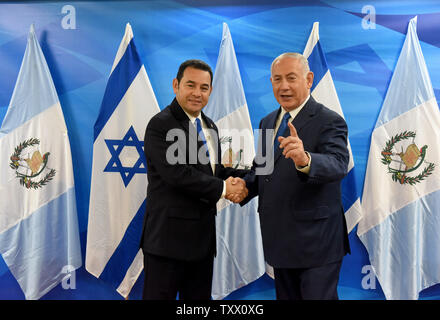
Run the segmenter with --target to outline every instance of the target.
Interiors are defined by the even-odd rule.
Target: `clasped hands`
[[[290,136],[286,137],[279,137],[280,146],[283,150],[283,155],[287,158],[291,158],[294,162],[297,167],[303,167],[307,165],[309,161],[309,156],[305,153],[302,140],[300,139],[294,126],[290,123],[288,123],[289,128],[290,132]],[[241,202],[248,194],[248,189],[246,188],[246,184],[244,180],[240,178],[236,177],[230,177],[225,180],[226,184],[226,193],[225,198],[235,203]]]
[[[226,193],[225,198],[235,203],[238,203],[242,201],[248,194],[248,189],[246,188],[246,184],[244,180],[240,178],[236,177],[230,177],[225,180],[226,184]]]

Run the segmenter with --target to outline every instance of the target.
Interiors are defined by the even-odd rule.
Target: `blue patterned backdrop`
[[[320,21],[320,37],[349,128],[349,136],[356,166],[358,189],[362,190],[371,134],[401,49],[410,19],[418,14],[418,35],[437,99],[440,97],[440,4],[436,1],[339,1],[333,0],[311,1],[265,0],[216,0],[208,1],[186,0],[158,1],[31,1],[0,4],[0,122],[4,116],[11,97],[23,56],[30,24],[35,23],[37,35],[51,71],[65,117],[72,149],[82,249],[84,258],[92,162],[93,126],[97,116],[113,61],[127,22],[131,24],[136,42],[160,106],[164,108],[173,98],[171,83],[181,62],[190,58],[204,59],[215,69],[222,31],[222,22],[228,23],[234,43],[253,127],[257,128],[261,118],[277,107],[271,88],[269,67],[274,57],[285,51],[303,51],[314,21]],[[350,235],[352,254],[345,257],[340,277],[339,292],[341,299],[384,299],[383,294],[377,281],[375,289],[365,289],[365,284],[375,284],[365,278],[370,273],[368,255],[355,234],[356,228]],[[76,290],[63,290],[60,285],[47,294],[43,299],[122,299],[82,268],[76,273]],[[255,282],[231,294],[229,299],[274,299],[273,282],[266,275]],[[0,299],[24,299],[23,293],[0,257]],[[440,285],[422,291],[421,298],[434,299],[440,297]],[[134,290],[131,299],[139,299],[142,287],[139,281]]]

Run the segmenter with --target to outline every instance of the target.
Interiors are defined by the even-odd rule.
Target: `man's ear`
[[[309,71],[307,74],[306,78],[307,82],[307,85],[309,89],[312,87],[314,76],[313,72]]]
[[[176,95],[178,90],[179,84],[179,80],[178,82],[177,78],[174,78],[172,82],[173,90]]]

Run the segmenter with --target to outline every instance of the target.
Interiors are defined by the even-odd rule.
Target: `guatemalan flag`
[[[217,204],[218,213],[216,217],[217,253],[214,263],[212,294],[213,299],[222,299],[233,291],[257,279],[265,273],[265,266],[259,219],[257,211],[258,199],[254,199],[242,207],[222,198]],[[253,133],[243,87],[229,27],[224,23],[221,43],[213,81],[213,88],[208,104],[204,111],[216,124],[219,130],[219,135],[221,146],[221,160],[223,165],[241,169],[250,168],[255,154]]]
[[[59,100],[45,59],[37,39],[33,25],[28,36],[26,49],[10,104],[0,129],[0,252],[4,260],[23,291],[26,299],[38,299],[64,280],[74,270],[82,266],[71,154],[68,134]]]
[[[109,283],[122,297],[127,297],[143,269],[143,255],[139,247],[144,214],[147,185],[146,164],[143,148],[143,136],[150,118],[160,110],[147,74],[138,54],[134,41],[131,26],[127,23],[125,33],[114,61],[103,99],[100,111],[94,127],[93,159],[86,255],[86,269],[95,276]]]
[[[304,51],[304,55],[308,60],[310,69],[314,74],[314,80],[311,90],[311,94],[316,100],[337,113],[344,118],[342,110],[330,72],[319,39],[319,22],[315,22]],[[360,202],[360,196],[356,187],[356,182],[353,157],[349,141],[348,142],[348,148],[350,156],[349,164],[347,170],[348,174],[342,181],[342,199],[347,225],[348,233],[352,230],[361,218],[362,214]]]
[[[372,266],[387,299],[417,299],[421,290],[440,282],[440,148],[440,114],[416,31],[417,16],[409,22],[408,31],[380,113],[372,135],[362,201],[363,217],[358,226],[358,236],[367,249]]]

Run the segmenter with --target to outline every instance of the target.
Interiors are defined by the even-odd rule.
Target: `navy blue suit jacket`
[[[292,122],[296,129],[299,137],[303,141],[304,149],[311,154],[311,167],[308,175],[297,170],[293,161],[284,157],[280,148],[273,156],[273,167],[265,167],[268,163],[261,163],[262,158],[268,159],[267,151],[272,152],[272,138],[266,141],[267,129],[274,129],[280,108],[274,111],[261,120],[258,152],[250,173],[245,178],[250,195],[241,203],[243,205],[255,196],[259,196],[259,210],[265,258],[270,265],[279,268],[307,268],[320,266],[341,260],[344,255],[350,251],[341,197],[340,182],[346,174],[349,160],[349,153],[347,147],[347,126],[343,118],[310,97],[308,101]],[[291,134],[288,127],[284,133],[285,138]]]

